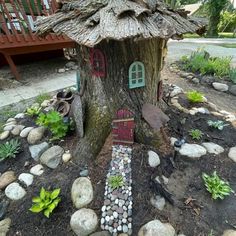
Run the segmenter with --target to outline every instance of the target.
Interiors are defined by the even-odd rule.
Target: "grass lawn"
[[[218,38],[236,38],[236,36],[234,37],[233,37],[233,33],[229,32],[221,32],[223,33],[219,33],[219,37]],[[197,34],[186,34],[185,33],[184,38],[202,38]],[[203,37],[205,37],[204,35]]]

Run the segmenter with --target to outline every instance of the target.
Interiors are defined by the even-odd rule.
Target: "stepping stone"
[[[26,192],[18,183],[14,182],[15,183],[12,183],[6,187],[5,192],[6,195],[9,199],[14,200],[19,200],[23,198],[26,194]]]
[[[31,174],[27,173],[23,173],[19,175],[18,179],[28,187],[29,186],[33,183],[34,176]]]
[[[34,175],[39,176],[43,174],[44,172],[44,167],[40,164],[38,164],[34,166],[30,169],[30,173]]]
[[[198,159],[199,158],[204,155],[206,155],[207,151],[205,148],[197,144],[190,144],[186,143],[182,145],[180,150],[179,151],[180,154],[184,156],[186,156],[194,160]]]
[[[216,144],[211,142],[204,142],[206,143],[202,143],[202,147],[203,145],[206,149],[208,153],[215,154],[217,155],[223,152],[224,152],[224,148],[219,145]]]

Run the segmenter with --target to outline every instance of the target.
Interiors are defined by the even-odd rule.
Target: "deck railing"
[[[38,18],[50,15],[54,13],[57,8],[57,4],[55,0],[0,0],[0,51],[5,57],[9,64],[14,75],[18,79],[20,79],[20,76],[11,57],[13,55],[35,52],[54,50],[68,47],[72,47],[75,45],[74,42],[67,37],[62,35],[58,36],[52,33],[43,38],[38,36],[35,28],[34,23]]]

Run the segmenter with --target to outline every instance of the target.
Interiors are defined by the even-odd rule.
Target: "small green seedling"
[[[216,200],[217,199],[219,198],[223,200],[225,197],[226,196],[230,195],[230,193],[234,193],[229,184],[229,183],[221,179],[220,178],[217,174],[215,170],[211,176],[204,173],[202,175],[203,180],[204,180],[207,191],[212,194],[212,199]]]
[[[119,175],[115,176],[110,176],[108,180],[109,185],[113,190],[119,188],[123,186],[124,184],[123,176]]]
[[[43,213],[48,219],[50,216],[50,215],[53,211],[58,205],[62,198],[58,197],[60,193],[60,188],[54,190],[50,192],[51,191],[46,191],[42,186],[39,197],[34,197],[32,198],[32,202],[34,203],[30,209],[29,210],[34,213],[38,213],[42,211],[43,211]]]
[[[32,106],[28,108],[27,107],[26,113],[27,115],[32,116],[38,116],[41,110],[41,107],[37,106]]]
[[[188,91],[187,94],[187,99],[190,101],[188,102],[195,103],[199,103],[204,101],[204,95],[201,93],[195,90],[191,90],[193,91]]]
[[[228,124],[224,124],[224,122],[219,120],[215,121],[209,120],[207,122],[209,126],[219,130],[223,130],[224,127],[230,125]]]
[[[189,131],[189,135],[193,138],[192,139],[196,140],[200,140],[202,138],[203,134],[201,131],[202,130],[196,129],[192,129]]]
[[[18,154],[20,150],[20,144],[19,140],[15,139],[12,139],[12,140],[5,142],[7,143],[0,144],[0,161],[2,161],[6,159],[13,158],[17,157],[16,156],[16,154]]]

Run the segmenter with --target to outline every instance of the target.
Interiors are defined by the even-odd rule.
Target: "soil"
[[[211,115],[198,114],[191,116],[181,113],[174,109],[170,109],[165,112],[171,118],[166,132],[171,136],[178,138],[185,135],[187,142],[194,142],[188,135],[188,131],[193,128],[199,128],[204,134],[203,139],[195,143],[200,143],[204,141],[212,141],[224,147],[226,152],[216,156],[208,154],[197,161],[190,161],[178,155],[173,163],[174,151],[169,144],[163,144],[161,148],[157,149],[139,144],[134,144],[133,148],[132,167],[133,189],[133,236],[137,236],[139,230],[142,225],[154,219],[159,219],[163,222],[170,222],[178,233],[183,233],[187,236],[208,236],[212,229],[215,236],[221,236],[224,230],[234,228],[230,225],[236,225],[236,203],[235,195],[232,194],[223,201],[218,200],[213,201],[205,188],[201,176],[203,172],[210,174],[215,170],[223,178],[228,181],[233,189],[236,190],[236,163],[233,163],[227,156],[229,148],[236,145],[236,130],[231,126],[225,127],[223,131],[214,130],[209,128],[206,122],[209,119],[215,120],[217,118]],[[21,200],[15,202],[11,201],[5,217],[11,217],[12,223],[9,233],[10,236],[16,235],[27,236],[35,235],[36,236],[50,235],[67,236],[74,235],[70,227],[70,217],[76,210],[73,206],[71,199],[71,187],[74,180],[79,177],[79,172],[87,165],[89,169],[89,175],[93,184],[94,190],[94,199],[88,207],[96,211],[99,218],[101,218],[101,208],[103,204],[104,190],[106,176],[111,158],[112,146],[112,137],[109,136],[101,152],[98,156],[96,160],[83,160],[79,163],[70,162],[66,164],[62,164],[54,170],[50,170],[45,167],[45,171],[43,175],[35,178],[32,186],[27,188],[27,195]],[[61,196],[62,200],[49,219],[45,218],[42,214],[33,214],[28,210],[31,206],[31,198],[38,195],[41,187],[48,189],[61,188]],[[163,211],[159,211],[150,204],[150,198],[155,194],[150,184],[150,179],[157,176],[164,175],[169,178],[169,183],[165,187],[172,195],[174,202],[174,206],[167,202]],[[30,156],[26,140],[21,139],[23,151],[15,158],[1,163],[0,168],[1,174],[7,170],[14,170],[17,176],[21,173],[28,172],[32,166],[36,164]],[[161,164],[156,170],[148,166],[147,159],[147,151],[151,149],[161,156]],[[73,150],[77,141],[77,137],[73,134],[59,144],[66,150]],[[187,205],[184,203],[190,196],[193,200]],[[186,117],[185,125],[181,125],[180,121]],[[6,198],[2,192],[0,199]],[[30,120],[24,120],[29,124]]]

